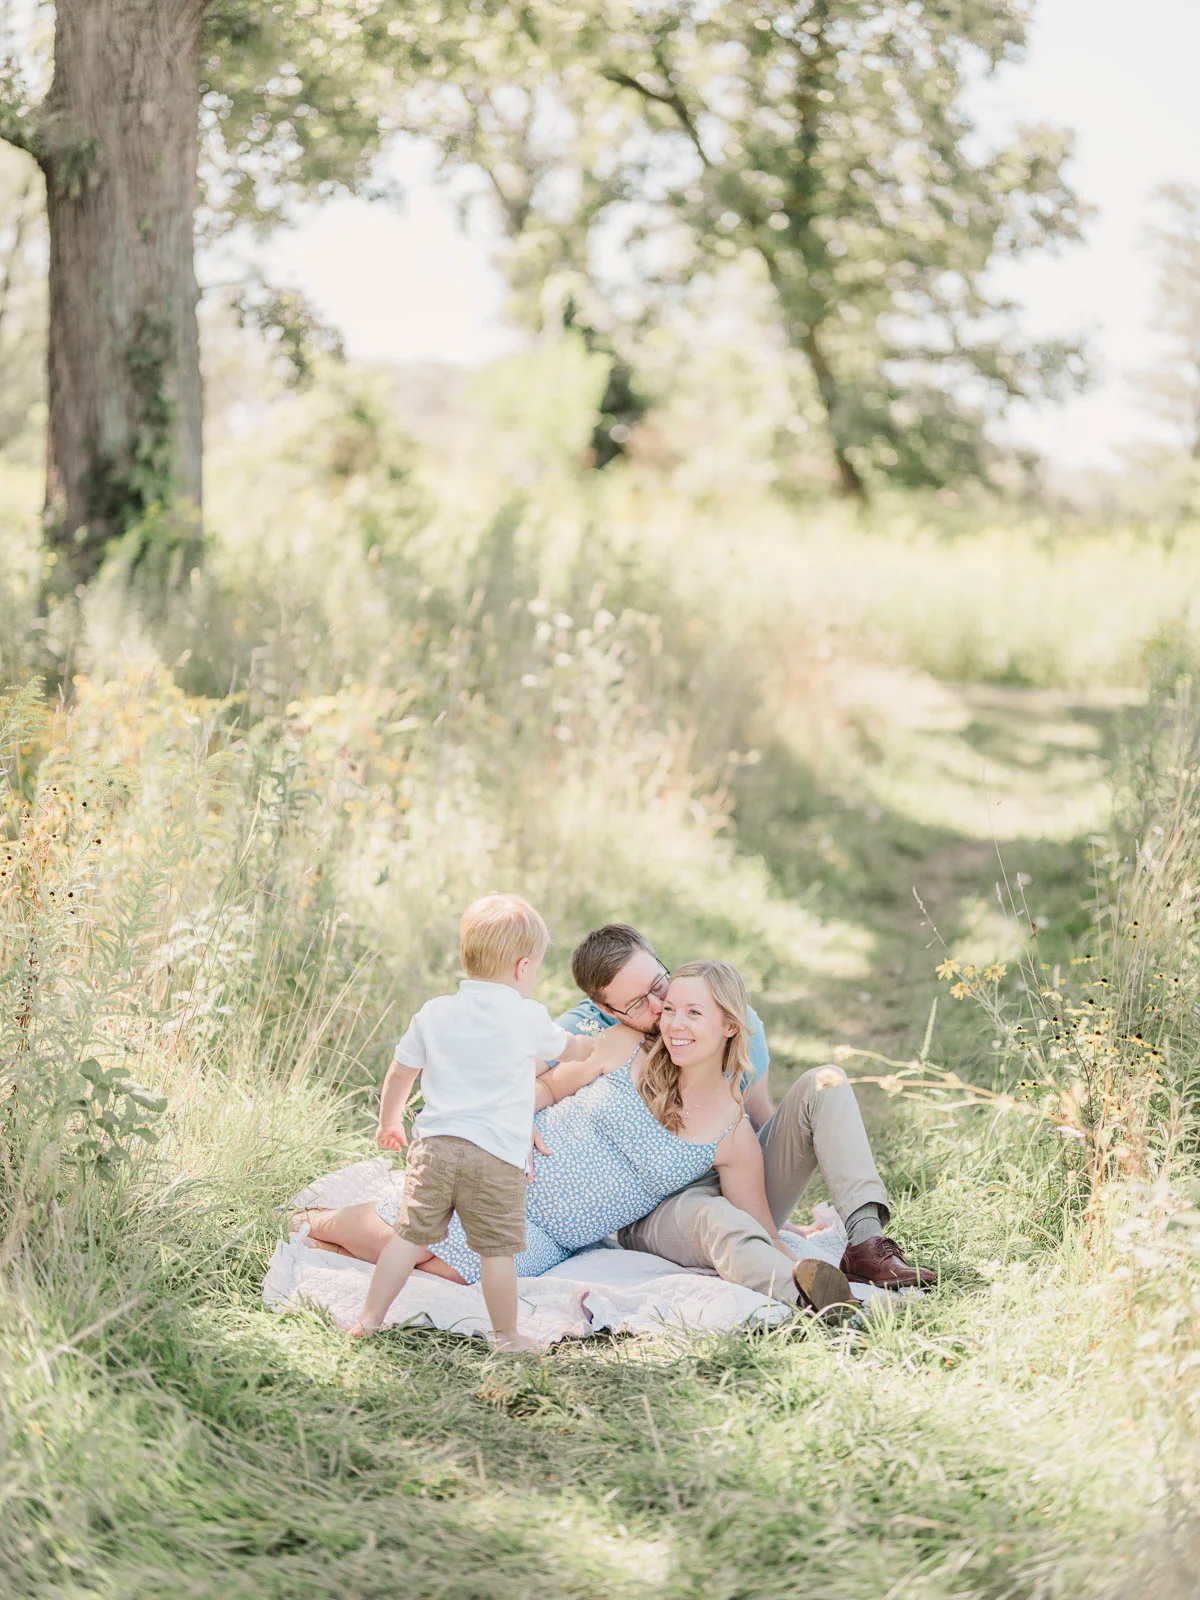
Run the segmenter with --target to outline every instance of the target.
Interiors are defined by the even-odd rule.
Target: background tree
[[[1045,394],[1083,375],[1079,351],[1067,343],[1030,344],[1015,330],[1012,304],[989,292],[985,275],[998,259],[1079,237],[1080,207],[1062,172],[1069,140],[1046,127],[1028,128],[1002,149],[983,154],[961,100],[967,77],[1015,56],[1024,43],[1024,10],[1006,0],[970,0],[952,7],[835,0],[786,5],[766,0],[727,0],[718,7],[684,1],[656,7],[613,6],[596,47],[604,76],[638,100],[657,149],[650,200],[676,222],[673,276],[684,279],[751,253],[770,279],[787,343],[804,359],[826,425],[839,484],[844,494],[861,499],[873,473],[914,485],[985,472],[984,422],[1013,398]]]
[[[1151,412],[1176,430],[1190,459],[1200,462],[1200,187],[1174,183],[1157,189],[1155,199],[1161,220],[1150,231],[1150,242],[1158,256],[1158,275],[1153,329],[1162,339],[1160,360],[1136,374],[1136,382]]]
[[[504,10],[481,23],[478,14],[464,13],[456,37],[440,39],[447,66],[444,76],[418,88],[405,103],[405,125],[421,131],[436,147],[443,176],[478,175],[479,185],[458,188],[464,220],[480,201],[487,202],[504,238],[498,261],[511,287],[509,313],[519,325],[536,332],[565,327],[576,329],[588,350],[606,357],[610,370],[592,438],[591,457],[600,468],[619,457],[649,403],[635,372],[629,339],[594,266],[595,238],[614,211],[636,200],[642,178],[627,147],[638,120],[634,111],[598,72],[575,8],[569,5]]]
[[[364,186],[388,123],[384,102],[391,92],[391,66],[414,45],[410,9],[396,0],[300,0],[286,7],[250,0],[57,0],[54,10],[53,73],[48,93],[38,99],[11,55],[0,66],[0,137],[31,155],[44,175],[49,234],[49,421],[48,538],[70,583],[93,575],[110,542],[162,506],[201,499],[201,398],[193,238],[197,219],[210,234],[239,221],[276,221],[294,196]]]

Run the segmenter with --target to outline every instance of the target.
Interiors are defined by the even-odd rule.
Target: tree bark
[[[866,485],[849,457],[841,428],[842,403],[837,380],[818,338],[818,329],[810,311],[806,320],[800,320],[790,308],[787,282],[773,253],[759,239],[756,244],[779,302],[789,343],[802,351],[812,372],[826,417],[830,444],[842,496],[865,505],[868,500]]]
[[[839,422],[840,400],[837,383],[814,329],[808,325],[799,340],[813,373],[826,414],[832,451],[842,494],[865,505],[868,498],[865,483],[850,459],[841,436]]]
[[[202,405],[193,246],[198,140],[198,106],[203,20],[210,0],[57,0],[54,81],[38,119],[38,157],[46,174],[50,241],[48,538],[71,582],[84,583],[98,568],[108,545],[155,507],[186,501],[200,508]]]

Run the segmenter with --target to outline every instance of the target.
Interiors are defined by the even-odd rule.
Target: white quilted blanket
[[[541,1277],[520,1280],[522,1330],[547,1343],[605,1333],[653,1334],[670,1328],[714,1332],[781,1322],[795,1315],[792,1308],[710,1274],[691,1271],[655,1256],[602,1247],[579,1253]],[[368,1264],[308,1247],[305,1229],[277,1245],[261,1289],[267,1306],[281,1312],[306,1304],[325,1308],[338,1326],[351,1327],[361,1311],[372,1269]],[[479,1286],[463,1286],[417,1271],[390,1308],[384,1323],[487,1336],[490,1326]],[[383,1198],[403,1176],[386,1158],[374,1158],[329,1174],[294,1198],[292,1207],[333,1207]],[[784,1234],[798,1255],[838,1262],[845,1247],[845,1231],[833,1208],[820,1205],[815,1213],[823,1231],[808,1238]],[[886,1293],[855,1285],[855,1291],[862,1300],[888,1300]]]

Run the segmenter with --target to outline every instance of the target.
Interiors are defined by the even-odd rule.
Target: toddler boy
[[[408,1156],[403,1200],[392,1238],[379,1257],[354,1337],[375,1332],[418,1261],[446,1236],[451,1215],[457,1211],[469,1246],[481,1257],[481,1285],[498,1349],[531,1350],[541,1346],[518,1332],[517,1276],[513,1257],[526,1248],[526,1170],[530,1149],[537,1060],[585,1060],[595,1044],[591,1038],[567,1034],[532,997],[550,938],[545,922],[534,908],[515,894],[488,894],[467,908],[461,923],[461,958],[466,977],[456,994],[432,999],[419,1010],[397,1047],[382,1090],[377,1142],[386,1149],[404,1146],[403,1111],[419,1073],[425,1105],[413,1128],[417,1137]]]

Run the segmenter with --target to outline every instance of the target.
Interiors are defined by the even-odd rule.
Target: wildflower
[[[960,970],[958,960],[948,957],[936,968],[936,974],[939,979],[946,980],[957,975]]]
[[[843,1044],[836,1045],[831,1053],[834,1061],[843,1061],[851,1058],[855,1053],[853,1047]]]
[[[962,972],[963,978],[969,982],[973,981],[978,975],[978,969],[972,964],[969,963],[963,967]]]
[[[993,963],[986,968],[984,972],[985,979],[990,982],[998,982],[1003,979],[1007,971],[1007,963]]]
[[[827,1065],[818,1069],[815,1080],[815,1085],[818,1090],[822,1090],[839,1086],[847,1081],[843,1071],[835,1066]]]
[[[952,986],[949,992],[951,997],[955,999],[963,999],[968,997],[970,993],[970,985],[961,981]]]

